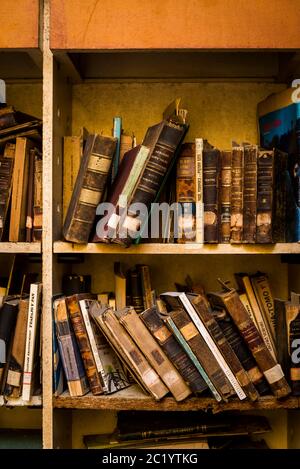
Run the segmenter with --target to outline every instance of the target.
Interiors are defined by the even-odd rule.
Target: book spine
[[[0,242],[2,238],[6,220],[11,193],[12,187],[12,179],[14,162],[14,158],[0,158]]]
[[[206,389],[207,389],[206,383],[180,345],[176,340],[171,331],[166,326],[155,307],[153,307],[143,312],[140,316],[146,326],[158,342],[168,357],[178,370],[183,378],[191,388],[192,392],[196,393],[200,393]]]
[[[195,184],[196,206],[196,243],[204,243],[204,215],[203,192],[203,138],[196,138],[195,141]]]
[[[272,243],[273,241],[272,233],[273,211],[273,205],[274,161],[274,150],[269,151],[259,151],[258,155],[257,172],[257,210],[256,233],[256,239],[257,243]]]
[[[196,201],[195,174],[195,144],[191,143],[184,143],[181,147],[181,151],[177,160],[176,183],[176,200],[178,204],[179,213],[178,218],[178,238],[177,242],[179,243],[196,242],[196,220],[195,205]]]
[[[260,275],[256,275],[251,277],[251,282],[258,302],[261,310],[263,312],[268,324],[268,328],[271,334],[273,341],[275,341],[275,317],[274,302],[269,283],[267,275],[264,274]]]
[[[249,349],[240,334],[237,328],[228,314],[227,314],[224,309],[221,313],[217,311],[213,313],[218,323],[221,328],[224,335],[239,359],[247,373],[250,379],[261,396],[269,392],[269,387],[262,373],[259,369]]]
[[[249,317],[247,312],[243,306],[235,290],[230,290],[230,291],[220,295],[219,298],[237,326],[243,338],[248,345],[260,369],[261,369],[273,392],[277,398],[285,397],[290,394],[291,390],[285,378],[280,365],[276,362],[270,353],[252,320]]]
[[[63,220],[65,220],[67,212],[70,202],[75,183],[78,173],[83,150],[83,141],[82,137],[78,136],[64,136],[63,157]]]
[[[239,297],[249,316],[257,328],[258,328],[258,326],[256,318],[254,314],[247,295],[246,293],[239,293]]]
[[[42,178],[42,169],[43,165],[41,155],[35,154],[34,183],[34,194],[33,217],[33,241],[41,241],[42,237],[43,213],[43,198],[42,189],[43,185]]]
[[[93,355],[88,337],[82,316],[82,314],[79,303],[79,299],[78,295],[72,295],[74,296],[67,297],[66,300],[67,305],[69,314],[73,327],[85,369],[87,378],[92,392],[95,395],[104,393]]]
[[[219,239],[220,243],[229,243],[230,241],[231,212],[231,169],[232,151],[222,151],[221,156],[220,187],[219,195],[220,205],[220,212]]]
[[[152,307],[153,306],[152,295],[151,283],[150,274],[150,270],[148,265],[142,265],[138,268],[140,275],[141,283],[143,299],[143,306],[144,310],[145,310]],[[125,304],[124,307],[126,306]]]
[[[120,153],[120,163],[121,163],[124,157],[125,153],[132,149],[133,147],[133,137],[128,135],[121,134]]]
[[[54,396],[58,396],[62,394],[64,390],[65,381],[65,377],[60,353],[59,348],[58,340],[56,334],[56,329],[55,322],[53,319],[52,335],[52,339],[53,361],[53,392]]]
[[[232,152],[232,161],[231,192],[231,232],[230,243],[241,243],[243,236],[243,184],[244,162],[244,151],[243,147],[233,147]]]
[[[238,387],[234,381],[232,384],[237,393],[243,390],[245,395],[249,397],[253,402],[259,397],[253,385],[243,367],[240,361],[231,347],[218,324],[214,318],[209,304],[206,299],[199,295],[192,295],[191,301],[196,311],[206,327],[211,336],[218,346],[224,358],[229,365],[239,385]]]
[[[31,398],[32,382],[32,376],[35,344],[39,313],[40,313],[41,289],[41,284],[31,284],[30,288],[29,303],[29,308],[27,325],[26,342],[25,350],[24,367],[23,378],[22,399],[25,401],[29,401]]]
[[[300,316],[299,305],[293,304],[287,304],[286,307],[287,336],[288,340],[289,361],[290,365],[290,380],[291,384],[292,394],[296,396],[300,396],[300,368],[299,355],[300,333]]]
[[[124,326],[135,342],[143,352],[151,365],[161,378],[162,380],[169,389],[176,400],[181,401],[191,394],[191,391],[181,376],[152,336],[133,308],[129,308],[118,313],[120,323]]]
[[[130,276],[131,298],[131,306],[133,306],[135,310],[138,314],[142,312],[144,309],[143,295],[142,293],[141,278],[139,274],[138,270],[134,269],[130,271]]]
[[[290,368],[290,364],[288,344],[288,337],[286,315],[286,310],[290,305],[285,301],[274,298],[275,320],[275,330],[276,346],[278,361],[280,364],[285,375],[285,376],[289,376]]]
[[[29,151],[29,173],[27,193],[27,200],[26,223],[26,234],[25,238],[26,242],[32,242],[33,216],[33,206],[34,184],[34,168],[35,152],[34,148]]]
[[[9,351],[11,340],[14,330],[17,318],[18,312],[18,304],[10,304],[5,301],[1,309],[0,320],[0,395],[4,384],[5,377],[5,373],[7,369],[7,360],[9,356]]]
[[[122,123],[122,118],[120,117],[114,117],[113,120],[113,137],[117,139],[117,140],[114,157],[113,156],[112,169],[112,174],[111,178],[113,182],[117,174],[119,168],[120,160],[120,147],[121,143]]]
[[[203,192],[204,214],[204,243],[218,243],[218,179],[220,151],[215,149],[211,150],[203,150]]]
[[[88,138],[73,192],[64,225],[63,233],[66,240],[77,243],[87,243],[89,238],[90,232],[93,225],[96,214],[96,209],[104,192],[108,174],[111,166],[112,157],[116,146],[116,140],[111,137],[104,137],[96,135],[90,135]]]
[[[273,225],[273,239],[274,243],[284,243],[288,241],[287,238],[287,192],[288,186],[287,182],[288,178],[288,154],[275,149],[274,158],[274,164],[275,168],[274,175],[274,181],[273,218],[274,216]]]
[[[243,195],[243,243],[256,243],[256,216],[257,194],[257,161],[258,147],[254,145],[244,147],[244,174],[243,178],[244,180],[243,184],[244,188]]]

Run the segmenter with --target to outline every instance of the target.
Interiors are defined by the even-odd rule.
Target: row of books
[[[1,104],[0,109],[0,241],[8,241],[13,242],[24,241],[28,242],[41,240],[42,232],[42,164],[41,143],[41,120],[15,110],[12,106]]]
[[[19,295],[7,295],[1,298],[0,315],[0,395],[3,395],[4,400],[21,398],[24,402],[30,402],[32,396],[41,395],[41,350],[40,329],[41,307],[42,284],[38,282],[29,284],[25,281]]]
[[[299,305],[293,308],[294,315],[289,314],[289,301],[273,300],[267,276],[261,273],[251,276],[244,274],[236,275],[241,288],[238,292],[224,284],[221,292],[205,294],[202,288],[188,285],[176,292],[163,293],[157,299],[151,287],[148,266],[139,265],[125,273],[120,274],[120,264],[115,265],[115,292],[104,292],[97,295],[83,293],[57,298],[54,302],[54,313],[59,350],[70,394],[80,396],[91,390],[93,394],[109,393],[128,387],[131,381],[127,369],[143,390],[158,400],[171,393],[178,402],[193,394],[211,394],[218,401],[227,400],[232,396],[255,401],[259,395],[273,394],[279,399],[291,393],[290,384],[295,395],[299,394],[298,365],[292,361],[293,343],[299,330],[297,325],[300,320]],[[286,325],[285,330],[286,334],[282,334],[282,325],[275,321],[274,307],[282,312],[277,314]],[[76,367],[76,380],[74,373]]]

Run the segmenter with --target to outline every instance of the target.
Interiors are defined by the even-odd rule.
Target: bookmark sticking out
[[[6,102],[6,84],[4,80],[0,79],[0,104],[5,104]]]

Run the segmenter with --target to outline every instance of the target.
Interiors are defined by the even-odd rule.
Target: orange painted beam
[[[188,49],[294,49],[300,48],[300,0],[128,0],[51,0],[51,49],[89,49],[163,49],[167,48]]]
[[[39,48],[39,0],[0,0],[0,16],[1,20],[0,39],[0,49],[12,49],[35,48]]]

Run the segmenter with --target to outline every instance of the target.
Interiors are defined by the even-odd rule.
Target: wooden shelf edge
[[[60,241],[55,241],[53,247],[53,252],[57,254],[68,254],[72,253],[93,254],[135,254],[139,255],[144,254],[217,254],[238,254],[242,255],[255,254],[300,254],[300,243],[280,243],[269,245],[242,245],[220,244],[210,245],[196,244],[178,244],[172,243],[168,244],[152,243],[136,245],[127,248],[114,244],[89,243],[84,245]]]
[[[34,253],[41,253],[41,243],[39,242],[25,243],[27,242],[0,242],[0,253],[8,253],[12,254],[17,253],[23,253],[27,254]]]
[[[21,398],[10,398],[6,399],[2,396],[0,396],[0,407],[40,407],[42,404],[42,397],[40,396],[33,396],[30,401],[25,401]]]
[[[104,410],[112,410],[119,411],[123,410],[176,411],[212,410],[213,414],[223,411],[231,411],[236,410],[240,411],[259,410],[292,409],[298,409],[300,406],[300,399],[296,397],[290,397],[284,400],[279,400],[271,396],[261,397],[258,401],[254,402],[249,401],[243,402],[237,399],[233,399],[226,403],[217,403],[214,398],[204,397],[191,397],[182,402],[176,402],[174,398],[167,397],[160,401],[156,401],[151,397],[144,394],[138,390],[131,390],[130,388],[111,395],[105,396],[95,396],[90,393],[85,396],[79,397],[70,397],[68,392],[53,398],[53,408]]]

